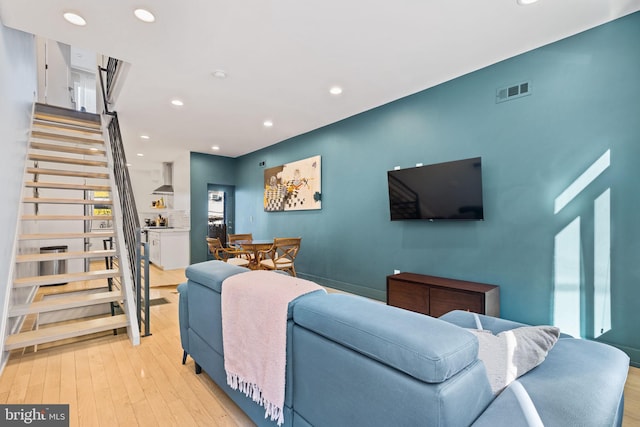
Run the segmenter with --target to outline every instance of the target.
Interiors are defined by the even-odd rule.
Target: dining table
[[[239,246],[243,250],[251,253],[250,263],[249,267],[253,269],[257,269],[260,261],[260,252],[269,250],[273,245],[273,239],[267,240],[254,239],[252,240],[238,240],[234,242],[234,245]]]

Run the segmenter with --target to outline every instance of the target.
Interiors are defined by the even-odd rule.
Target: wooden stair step
[[[58,221],[56,220],[71,221],[83,221],[87,220],[96,221],[104,221],[113,220],[113,215],[22,215],[20,220],[26,220],[28,221],[37,220]]]
[[[73,273],[69,273],[53,275],[36,276],[20,278],[14,280],[14,288],[20,288],[34,286],[52,285],[62,283],[63,283],[103,279],[118,277],[120,274],[119,270],[111,269],[106,270],[98,270],[86,272]]]
[[[121,299],[121,293],[118,291],[107,291],[96,293],[73,293],[72,295],[48,298],[43,300],[26,304],[15,305],[9,308],[9,317],[13,317],[37,313],[42,313],[95,305],[113,302]]]
[[[27,168],[27,173],[37,175],[52,175],[70,177],[92,178],[95,179],[106,179],[110,178],[108,173],[85,172],[81,171],[63,170],[53,169],[35,168],[29,167],[31,168]]]
[[[58,123],[71,124],[91,128],[101,128],[101,122],[100,117],[98,114],[74,110],[69,108],[39,103],[35,103],[34,116],[36,119],[49,121]]]
[[[57,141],[70,142],[82,144],[93,144],[104,145],[104,140],[100,139],[77,136],[67,135],[58,133],[43,131],[35,130],[31,130],[31,139],[40,139],[52,141]]]
[[[78,322],[70,323],[58,326],[54,326],[7,336],[5,343],[5,350],[11,350],[54,341],[86,335],[127,326],[128,324],[126,315],[122,315],[112,316]]]
[[[75,184],[71,183],[45,182],[43,181],[27,181],[24,186],[31,188],[44,188],[57,189],[80,190],[107,191],[110,192],[112,187],[109,185]]]
[[[78,127],[86,128],[91,129],[101,129],[101,124],[102,123],[90,120],[86,120],[76,117],[71,117],[66,115],[62,115],[39,112],[37,112],[33,115],[35,120],[45,121],[59,124],[70,125]]]
[[[39,253],[16,255],[16,263],[43,261],[76,259],[96,258],[117,256],[117,255],[115,250],[96,250],[92,251],[76,251],[68,252],[46,253]]]
[[[74,233],[49,233],[29,234],[25,234],[19,235],[19,240],[36,240],[59,239],[64,239],[87,238],[106,238],[115,236],[115,231],[102,231],[100,232]]]
[[[106,161],[102,160],[91,160],[74,158],[54,156],[32,153],[28,153],[28,160],[55,163],[59,163],[75,165],[80,166],[88,166],[101,167],[105,168],[109,165]]]
[[[105,156],[107,151],[94,148],[82,148],[75,146],[64,145],[43,143],[39,142],[32,142],[30,148],[33,150],[38,150],[58,152],[73,154],[83,155],[98,156]]]
[[[87,127],[70,124],[54,122],[34,118],[33,123],[33,128],[40,130],[46,130],[54,132],[65,133],[72,135],[82,135],[91,136],[102,135],[102,129],[100,128]]]
[[[96,204],[103,205],[111,205],[113,204],[112,200],[95,200],[77,199],[55,198],[40,198],[28,197],[23,199],[23,203],[53,204],[62,204],[85,205],[92,205]]]

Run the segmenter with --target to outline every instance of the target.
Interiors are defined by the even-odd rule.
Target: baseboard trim
[[[351,293],[384,302],[386,302],[386,291],[377,290],[362,286],[350,283],[338,281],[313,275],[298,272],[297,276],[317,283],[321,285],[333,288],[342,291]]]

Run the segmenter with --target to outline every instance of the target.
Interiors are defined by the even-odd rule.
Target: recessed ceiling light
[[[142,153],[137,153],[138,158],[139,157],[143,157],[145,155]]]
[[[145,140],[149,140],[150,138],[150,136],[145,134],[143,135],[141,135],[140,138]]]
[[[178,99],[173,99],[171,102],[172,105],[177,106],[183,106],[184,104],[184,102]]]
[[[149,11],[145,9],[140,8],[134,10],[134,15],[140,20],[147,23],[151,23],[155,21],[155,16]]]
[[[85,26],[86,24],[86,20],[81,16],[75,13],[71,12],[67,12],[63,14],[64,19],[68,21],[70,23],[79,26]]]
[[[532,4],[537,2],[539,0],[517,0],[517,3],[521,5],[527,5]]]
[[[270,120],[265,120],[263,123],[264,126],[267,127],[271,127],[273,126],[273,122]]]
[[[343,91],[341,87],[335,86],[333,87],[331,87],[329,91],[332,95],[340,95],[342,92]]]
[[[212,72],[212,74],[213,76],[220,79],[224,79],[227,77],[227,73],[225,71],[221,70],[216,70]]]
[[[127,168],[128,167],[131,167],[133,165],[130,163],[126,163]]]
[[[215,151],[221,150],[220,149],[220,147],[218,146],[212,146],[211,149]]]

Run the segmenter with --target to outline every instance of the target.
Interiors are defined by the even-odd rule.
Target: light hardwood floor
[[[131,347],[125,332],[115,336],[110,332],[99,337],[60,346],[40,347],[37,353],[13,351],[0,379],[0,403],[50,404],[59,403],[70,404],[70,426],[250,426],[254,425],[242,412],[211,380],[206,374],[194,375],[194,362],[189,357],[186,365],[181,364],[182,351],[180,345],[178,321],[178,297],[174,286],[157,286],[152,291],[152,298],[165,297],[170,303],[152,306],[151,336],[143,338],[140,347]],[[625,390],[625,415],[623,426],[628,427],[640,425],[640,369],[631,367]],[[166,274],[159,269],[153,274],[170,282],[184,273],[176,270]]]

